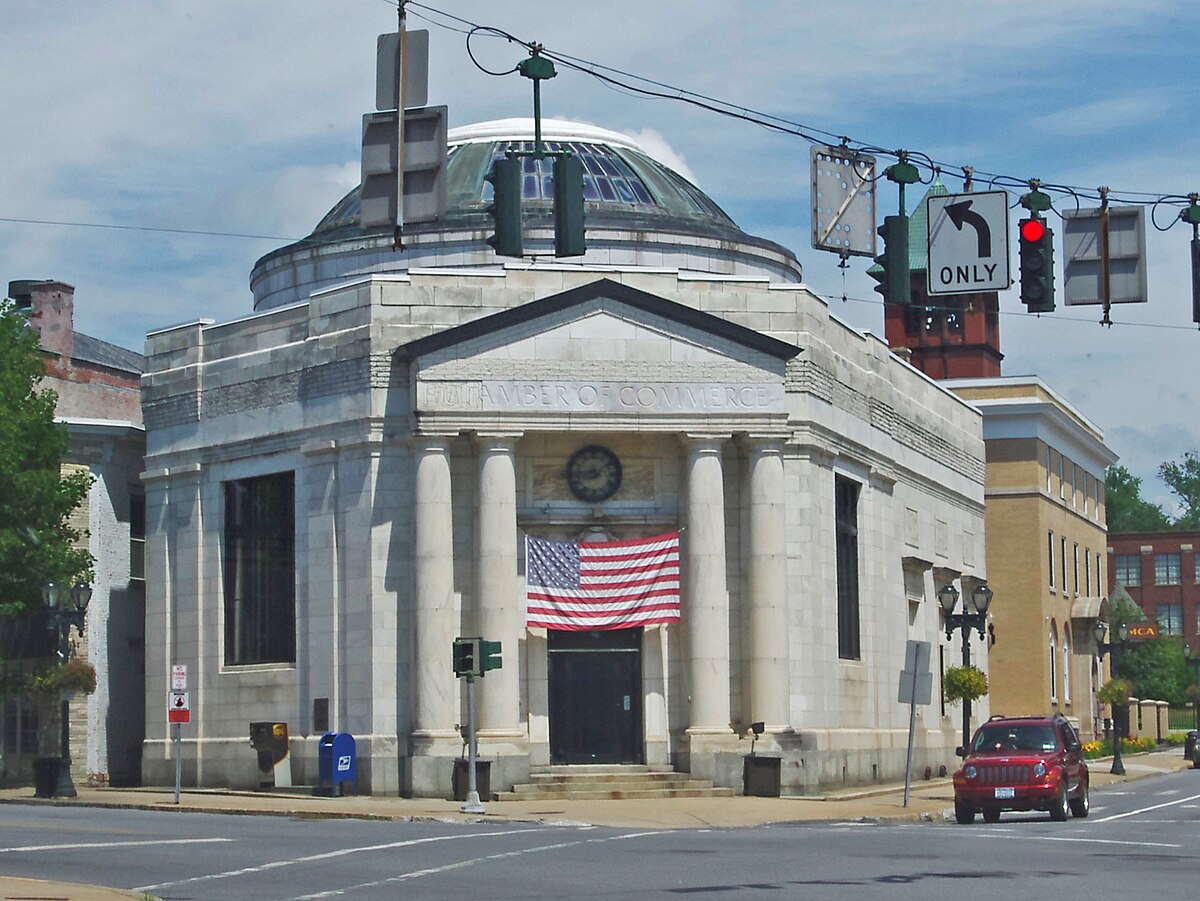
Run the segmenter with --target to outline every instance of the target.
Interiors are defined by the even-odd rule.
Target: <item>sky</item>
[[[462,27],[431,8],[588,61],[875,147],[919,153],[945,164],[942,179],[953,193],[962,190],[962,169],[1076,187],[1084,205],[1095,205],[1100,187],[1147,204],[1148,303],[1114,307],[1112,328],[1099,325],[1099,307],[1063,305],[1060,268],[1056,313],[1028,316],[1013,289],[1000,294],[1004,375],[1037,375],[1103,431],[1107,443],[1143,482],[1143,494],[1173,510],[1173,498],[1155,474],[1160,463],[1200,448],[1200,333],[1191,318],[1190,227],[1176,220],[1180,205],[1153,201],[1200,191],[1200,82],[1191,74],[1200,27],[1200,5],[1189,0],[1005,0],[809,2],[805,0],[608,2],[425,0],[409,4],[409,27],[430,29],[430,104],[447,104],[451,126],[532,113],[532,91],[526,78],[487,75],[471,60]],[[184,320],[236,318],[251,312],[248,274],[258,257],[305,235],[359,178],[361,116],[374,108],[375,38],[398,25],[395,0],[114,0],[85,4],[63,0],[4,0],[0,5],[0,123],[0,289],[14,279],[56,278],[75,285],[78,330],[138,350],[147,331]],[[850,326],[883,335],[883,309],[862,256],[840,270],[837,255],[811,249],[809,142],[673,100],[641,98],[559,65],[559,75],[542,86],[543,115],[584,121],[629,134],[698,183],[745,231],[779,242],[798,255],[808,284]],[[510,69],[527,54],[519,45],[484,32],[470,42],[475,59],[493,72]],[[877,216],[896,212],[895,188],[881,186]],[[925,187],[909,188],[909,210]],[[1057,211],[1077,203],[1058,194]]]

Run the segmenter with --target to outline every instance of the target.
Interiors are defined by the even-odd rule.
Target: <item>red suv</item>
[[[956,821],[960,824],[972,823],[978,811],[988,823],[998,822],[1002,810],[1047,810],[1054,821],[1065,821],[1068,810],[1076,817],[1087,817],[1089,810],[1088,772],[1077,733],[1063,716],[1050,717],[1014,717],[994,716],[977,729],[969,749],[957,748],[957,754],[965,758],[963,765],[953,776]]]

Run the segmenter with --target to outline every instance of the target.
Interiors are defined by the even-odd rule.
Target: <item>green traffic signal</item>
[[[487,212],[492,216],[495,232],[487,241],[499,256],[522,257],[524,253],[522,227],[522,162],[520,158],[504,158],[494,161],[491,172],[484,178],[493,185],[493,202],[487,208]]]
[[[502,664],[501,653],[501,642],[485,640],[481,639],[479,643],[480,665],[480,675],[488,671],[501,668]]]
[[[909,219],[903,215],[885,216],[884,223],[876,230],[884,243],[884,252],[874,258],[878,265],[868,270],[868,274],[880,283],[873,290],[882,295],[885,303],[892,304],[910,305],[912,301],[909,249]]]
[[[1040,218],[1031,217],[1019,221],[1020,300],[1033,313],[1054,312],[1053,233]]]

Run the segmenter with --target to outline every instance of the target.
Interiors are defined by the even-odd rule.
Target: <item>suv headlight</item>
[[[969,765],[964,768],[964,774],[967,779],[972,780],[976,778],[978,773],[976,766],[972,765]]]
[[[1045,777],[1048,771],[1044,762],[1039,762],[1033,766],[1033,775],[1037,778],[1041,778]]]

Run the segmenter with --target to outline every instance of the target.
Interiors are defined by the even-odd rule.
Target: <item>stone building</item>
[[[191,322],[149,334],[143,393],[147,433],[147,694],[146,780],[169,783],[174,767],[161,698],[174,663],[188,665],[193,721],[183,734],[186,784],[253,786],[258,776],[247,736],[249,722],[287,723],[294,780],[314,782],[318,738],[326,728],[355,735],[363,790],[445,797],[463,744],[464,688],[451,669],[451,641],[461,634],[501,641],[504,666],[478,681],[478,739],[496,791],[524,781],[540,767],[596,761],[673,768],[739,788],[751,723],[765,726],[756,751],[780,757],[784,794],[902,776],[909,716],[896,694],[908,639],[940,643],[936,590],[985,580],[982,421],[978,410],[894,356],[882,340],[845,327],[801,281],[800,265],[787,249],[743,233],[706,194],[621,135],[567,123],[542,123],[551,148],[571,148],[587,165],[587,255],[568,262],[553,259],[548,186],[531,164],[525,194],[527,260],[500,262],[488,246],[488,169],[509,145],[529,146],[532,123],[510,120],[451,132],[445,219],[405,231],[405,249],[357,225],[358,189],[339,202],[308,239],[265,256],[251,274],[256,312],[231,323]],[[676,532],[681,532],[682,610],[679,624],[611,631],[565,632],[525,627],[525,536],[602,542]],[[958,711],[935,702],[918,717],[917,770],[953,763]],[[585,447],[609,468],[603,490],[569,477],[567,462]]]
[[[71,440],[64,468],[85,468],[94,479],[85,503],[74,512],[73,524],[84,536],[95,561],[93,588],[83,636],[71,630],[78,653],[96,668],[98,689],[85,700],[78,698],[71,705],[70,737],[73,781],[78,784],[135,784],[139,783],[145,707],[143,662],[144,584],[143,578],[144,510],[140,479],[144,442],[141,411],[140,384],[142,355],[74,330],[74,287],[56,280],[22,280],[9,282],[8,293],[18,306],[29,311],[31,325],[39,331],[39,345],[46,354],[46,375],[39,387],[57,392],[56,420],[67,425]],[[51,747],[35,748],[37,713],[24,697],[12,696],[6,700],[4,723],[5,779],[25,780],[33,756],[59,754],[56,733]]]

